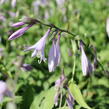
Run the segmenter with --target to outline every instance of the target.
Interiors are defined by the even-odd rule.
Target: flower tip
[[[18,22],[13,24],[12,23],[11,27],[19,27],[27,23],[23,22]]]
[[[55,70],[55,68],[49,68],[49,72],[54,72]]]
[[[9,40],[13,40],[17,38],[17,37],[10,36],[8,39]]]
[[[49,72],[54,72],[55,68],[53,64],[49,64],[48,67]]]
[[[36,56],[32,55],[31,54],[31,58],[34,58]]]
[[[28,48],[26,48],[23,50],[24,52],[28,51]]]
[[[8,39],[9,40],[13,40],[10,36]]]

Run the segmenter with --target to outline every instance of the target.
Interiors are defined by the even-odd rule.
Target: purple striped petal
[[[57,40],[56,43],[54,39],[52,45],[52,47],[50,49],[48,59],[48,66],[49,72],[53,72],[56,68],[58,65],[59,67],[61,57],[60,46],[59,44],[60,40],[60,35],[59,35]]]
[[[31,27],[34,25],[31,25],[33,24],[29,25],[18,30],[11,35],[8,39],[9,40],[13,40],[23,35],[25,32],[26,31]]]
[[[53,39],[52,46],[50,49],[48,59],[48,66],[49,72],[53,72],[55,70],[56,66],[56,61],[55,63],[56,55],[56,45],[54,40]]]
[[[13,27],[19,27],[25,24],[24,22],[18,22],[11,25]]]
[[[71,101],[70,102],[69,98],[67,98],[66,101],[69,108],[69,109],[73,109],[73,105]]]
[[[68,96],[66,100],[67,104],[69,108],[69,109],[73,109],[74,101],[74,99],[69,89],[68,90]]]

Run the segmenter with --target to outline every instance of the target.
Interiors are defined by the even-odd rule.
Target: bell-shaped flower
[[[61,55],[59,41],[60,43],[60,36],[59,34],[57,41],[54,39],[52,43],[52,47],[50,49],[48,59],[48,66],[49,72],[53,72],[58,65],[60,64],[60,61]]]
[[[46,45],[46,40],[49,35],[51,31],[51,29],[48,29],[48,30],[45,34],[38,42],[24,50],[24,51],[28,51],[34,49],[33,53],[32,53],[31,57],[35,57],[36,56],[40,58],[39,64],[40,62],[41,64],[42,59],[45,63],[46,59],[44,53],[45,43]]]
[[[4,96],[12,96],[12,95],[9,89],[8,88],[7,84],[3,81],[0,81],[0,102],[2,102]]]
[[[85,76],[89,75],[92,71],[93,70],[92,65],[90,62],[90,61],[86,55],[83,47],[83,43],[81,42],[80,42],[81,56],[81,62],[83,75]]]
[[[109,18],[107,18],[106,23],[106,31],[109,38]]]

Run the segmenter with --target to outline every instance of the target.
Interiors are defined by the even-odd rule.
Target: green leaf
[[[34,99],[30,107],[30,109],[39,109],[40,108],[40,104],[43,99],[45,95],[46,91],[44,91],[42,92],[34,98]]]
[[[78,104],[87,109],[91,109],[86,103],[84,100],[84,99],[79,88],[75,83],[71,82],[69,86],[69,88],[74,98],[77,102]]]
[[[30,109],[52,109],[52,108],[54,105],[54,96],[56,92],[55,91],[54,87],[53,87],[50,89],[42,92],[34,98],[32,105],[31,104]]]

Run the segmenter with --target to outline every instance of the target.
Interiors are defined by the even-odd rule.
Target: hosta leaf
[[[77,102],[78,104],[87,109],[91,109],[86,103],[84,100],[84,99],[79,88],[76,84],[72,82],[71,84],[70,82],[69,88],[74,98]]]
[[[51,89],[44,91],[35,97],[33,102],[30,108],[31,109],[52,109],[52,108],[54,105],[54,100],[55,90],[53,86]]]
[[[45,96],[46,91],[44,91],[42,92],[34,98],[34,99],[31,106],[30,105],[30,109],[39,109],[40,107],[41,99],[42,101]]]

